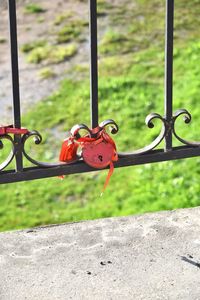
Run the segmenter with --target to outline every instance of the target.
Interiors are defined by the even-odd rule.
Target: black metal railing
[[[26,141],[31,137],[35,137],[35,143],[40,144],[42,140],[40,133],[36,131],[30,131],[26,132],[20,131],[21,127],[20,99],[19,86],[18,54],[17,35],[16,8],[16,0],[8,0],[10,32],[10,44],[11,54],[12,76],[13,104],[14,119],[13,125],[6,130],[6,128],[0,128],[0,147],[3,148],[3,140],[6,139],[12,143],[12,149],[9,156],[0,166],[0,183],[5,183],[49,177],[76,173],[87,172],[97,170],[84,163],[84,161],[80,160],[70,164],[60,163],[46,163],[37,161],[29,156],[25,149]],[[178,117],[183,116],[186,124],[191,121],[191,115],[187,110],[183,109],[178,110],[173,115],[173,50],[174,4],[174,0],[166,0],[166,11],[165,72],[165,87],[164,108],[165,112],[164,117],[156,113],[152,113],[146,117],[146,123],[149,128],[154,128],[153,120],[158,119],[162,122],[162,128],[160,133],[156,139],[149,145],[136,151],[129,153],[119,153],[119,160],[115,163],[115,167],[120,167],[172,160],[198,156],[200,155],[200,142],[188,141],[179,136],[175,129],[175,124]],[[91,128],[97,127],[99,122],[98,117],[98,58],[97,35],[97,0],[89,0],[90,22],[90,59],[91,113]],[[23,168],[23,156],[32,163],[33,167]],[[172,140],[173,136],[183,144],[181,147],[173,147]],[[16,166],[14,170],[4,170],[13,160],[14,158],[16,162]],[[165,145],[164,149],[154,150],[164,139]],[[10,135],[14,128],[14,138]],[[105,125],[110,123],[109,120]]]

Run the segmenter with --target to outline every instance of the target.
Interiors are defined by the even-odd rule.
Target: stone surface
[[[200,300],[200,208],[165,212],[123,218],[115,218],[40,228],[36,228],[29,230],[10,232],[0,234],[0,300],[34,300],[103,299],[113,300],[162,299],[176,299]]]

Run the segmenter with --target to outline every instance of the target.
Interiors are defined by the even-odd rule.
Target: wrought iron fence
[[[10,154],[6,160],[0,166],[0,183],[8,183],[20,181],[36,179],[76,173],[88,172],[96,170],[80,160],[70,164],[60,163],[49,163],[39,162],[34,159],[26,152],[25,147],[26,142],[30,137],[35,137],[35,144],[39,144],[43,141],[40,133],[36,131],[25,131],[21,126],[20,98],[19,87],[18,55],[17,32],[16,9],[16,0],[8,0],[10,35],[11,65],[12,69],[13,115],[14,121],[12,126],[4,127],[0,127],[0,148],[3,149],[3,141],[8,140],[12,145],[12,149]],[[184,109],[180,109],[173,114],[173,48],[174,14],[174,0],[166,0],[166,21],[165,44],[165,86],[164,109],[164,117],[156,113],[152,113],[146,117],[146,123],[149,128],[154,128],[154,119],[159,119],[162,123],[162,128],[158,137],[149,145],[136,151],[129,153],[119,153],[119,160],[115,163],[115,167],[122,167],[164,161],[200,156],[200,142],[188,141],[177,134],[175,127],[176,120],[182,115],[185,123],[190,123],[191,119],[190,113]],[[97,127],[99,122],[98,117],[98,58],[97,35],[97,0],[89,0],[90,22],[90,67],[91,107],[91,128]],[[16,166],[14,170],[4,170],[15,158]],[[172,140],[173,136],[183,144],[179,147],[173,147]],[[24,157],[33,164],[33,166],[24,168],[23,161]],[[164,149],[154,149],[164,140],[165,144]],[[104,126],[113,122],[109,120],[104,123]]]

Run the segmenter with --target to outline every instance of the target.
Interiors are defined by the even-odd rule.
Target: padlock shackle
[[[100,123],[96,128],[90,129],[89,128],[87,125],[83,124],[77,124],[73,126],[70,132],[72,136],[73,137],[78,140],[79,138],[80,140],[81,136],[79,133],[80,130],[85,130],[87,131],[90,138],[97,138],[97,137],[100,133],[102,130],[106,129],[107,126],[110,126],[111,128],[111,130],[110,130],[112,134],[116,134],[117,133],[119,129],[117,124],[116,124],[114,120],[110,119],[109,119]]]

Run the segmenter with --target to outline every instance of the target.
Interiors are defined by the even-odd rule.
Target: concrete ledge
[[[40,228],[30,230],[0,233],[0,300],[46,300],[91,299],[112,300],[163,299],[200,300],[200,208],[182,210],[122,218],[115,218]]]

